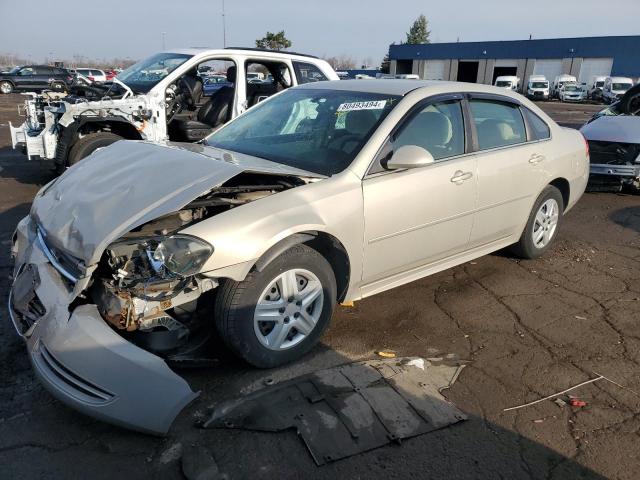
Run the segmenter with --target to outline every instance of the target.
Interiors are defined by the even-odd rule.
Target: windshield
[[[604,83],[604,81],[597,81],[595,85],[597,87],[603,87]]]
[[[159,53],[141,61],[124,70],[117,75],[117,79],[124,83],[136,93],[148,93],[151,89],[171,72],[193,56],[187,54],[165,53]]]
[[[305,89],[288,90],[252,108],[229,124],[211,135],[204,141],[207,145],[251,155],[323,175],[330,175],[340,172],[349,166],[364,144],[401,97],[391,95],[323,89]]]
[[[496,86],[501,87],[511,87],[511,85],[512,85],[510,81],[497,81],[496,84]]]
[[[546,82],[534,82],[531,84],[531,88],[546,88],[548,87],[548,83]]]
[[[623,91],[625,92],[632,87],[632,84],[628,83],[613,83],[612,86],[612,90],[617,91]]]
[[[574,85],[565,85],[564,88],[564,90],[570,92],[579,91],[581,90],[578,86]]]

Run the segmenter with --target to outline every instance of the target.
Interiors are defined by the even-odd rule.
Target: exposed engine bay
[[[589,187],[590,192],[599,190],[608,191],[621,191],[624,187],[640,190],[640,144],[617,142],[595,141],[589,141],[590,155],[592,166]]]
[[[213,247],[196,238],[177,233],[189,226],[226,211],[281,191],[305,184],[300,177],[243,173],[191,202],[180,210],[153,220],[138,227],[111,244],[104,253],[93,276],[93,282],[89,290],[89,295],[108,324],[139,346],[154,353],[170,357],[182,357],[200,347],[208,338],[212,324],[206,307],[197,306],[202,295],[215,289],[219,284],[218,279],[201,274],[200,269],[213,252]]]
[[[620,100],[597,113],[581,128],[581,132],[588,142],[590,151],[590,175],[587,190],[592,191],[614,191],[618,192],[627,189],[636,192],[640,191],[640,85],[636,85],[628,90]]]

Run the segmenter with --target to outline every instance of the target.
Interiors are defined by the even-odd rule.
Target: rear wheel
[[[14,87],[13,86],[11,82],[7,81],[4,81],[0,82],[0,92],[4,94],[8,94],[12,93]]]
[[[518,243],[511,246],[511,251],[518,256],[527,259],[532,259],[540,257],[550,246],[557,236],[558,229],[563,219],[564,203],[561,192],[554,186],[548,185],[539,196],[535,203],[527,222],[527,224]]]
[[[336,283],[333,271],[326,259],[316,251],[304,245],[296,245],[271,262],[261,271],[252,271],[243,282],[225,281],[217,294],[215,313],[216,327],[222,339],[233,352],[252,365],[262,368],[271,368],[297,359],[311,349],[318,341],[329,323],[336,300]]]
[[[75,164],[92,153],[98,148],[107,146],[124,138],[120,136],[109,132],[97,132],[88,134],[80,138],[71,148],[68,158],[68,165],[70,166]]]

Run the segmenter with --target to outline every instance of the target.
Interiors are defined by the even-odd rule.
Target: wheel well
[[[84,134],[93,133],[104,131],[113,133],[126,139],[135,140],[142,138],[137,129],[130,123],[123,121],[92,121],[84,123],[79,129],[79,132]]]
[[[304,243],[317,251],[329,262],[334,272],[337,288],[337,298],[338,302],[344,301],[348,288],[350,279],[350,264],[348,255],[345,248],[339,240],[333,236],[324,232],[317,232],[314,238]]]
[[[555,187],[561,192],[563,200],[564,205],[564,209],[566,210],[570,197],[570,187],[569,183],[566,179],[562,178],[558,178],[554,180],[549,184]]]
[[[4,79],[0,81],[1,82],[5,82],[9,83],[13,86],[15,87],[15,83],[12,80],[8,79]]]
[[[272,261],[285,251],[297,244],[304,244],[320,253],[329,263],[335,275],[337,290],[337,299],[339,302],[344,299],[348,289],[350,277],[350,263],[346,250],[340,241],[331,235],[323,232],[314,231],[297,233],[282,240],[267,250],[254,265],[254,268],[259,271],[263,269]]]

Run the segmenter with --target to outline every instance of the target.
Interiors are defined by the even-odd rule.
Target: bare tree
[[[323,57],[332,67],[335,70],[342,70],[355,69],[357,65],[356,61],[353,57],[346,54],[340,54],[339,56],[335,56]]]
[[[370,56],[366,56],[368,57],[363,58],[362,64],[362,68],[365,69],[369,69],[373,68],[373,64],[374,62],[372,57]]]

